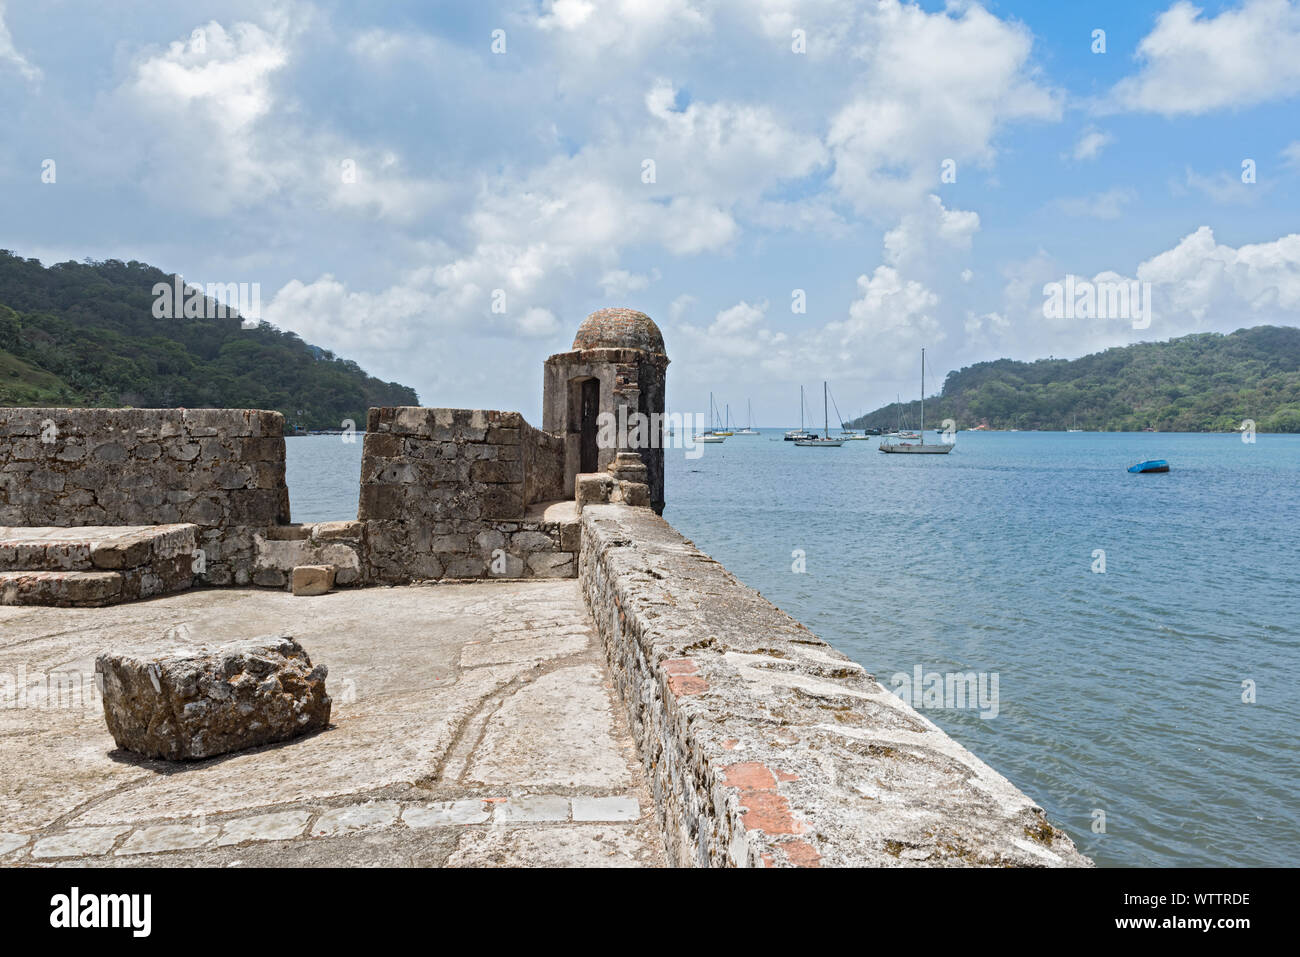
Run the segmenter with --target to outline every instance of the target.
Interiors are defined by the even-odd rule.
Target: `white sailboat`
[[[808,433],[804,427],[804,413],[805,407],[803,386],[800,386],[800,428],[796,430],[792,430],[785,432],[784,441],[796,441],[802,439],[815,437],[815,433]]]
[[[828,385],[824,381],[824,432],[822,437],[813,436],[796,439],[795,444],[800,447],[842,447],[844,439],[840,438],[832,439],[829,435],[828,394]]]
[[[710,408],[709,412],[710,420],[710,428],[706,431],[695,436],[694,442],[704,444],[720,444],[725,442],[726,435],[718,432],[713,428],[714,412],[715,407],[712,393],[710,391]]]
[[[736,435],[756,435],[760,434],[757,430],[752,427],[752,402],[747,399],[747,423],[746,427],[735,432]]]
[[[937,444],[926,444],[924,440],[925,429],[924,424],[924,377],[925,351],[923,347],[921,359],[921,390],[920,425],[919,442],[904,441],[898,442],[883,441],[879,447],[880,452],[893,453],[930,454],[946,454],[951,452],[954,446],[952,443],[944,442]]]
[[[723,427],[718,430],[714,430],[714,434],[726,437],[731,437],[734,433],[730,425],[729,412],[729,403],[726,406],[725,420],[720,416],[720,423]]]

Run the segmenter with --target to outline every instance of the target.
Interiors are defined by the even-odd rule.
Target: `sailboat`
[[[800,386],[800,428],[797,430],[792,430],[785,432],[784,441],[796,441],[802,439],[815,437],[815,433],[808,433],[804,427],[804,413],[805,407],[803,386]]]
[[[745,428],[736,431],[735,435],[758,435],[760,433],[752,427],[752,402],[747,399],[747,424]]]
[[[921,358],[921,374],[920,441],[916,443],[910,442],[882,442],[878,449],[882,452],[891,453],[947,454],[953,450],[953,444],[945,442],[937,444],[926,444],[924,440],[924,381],[925,351],[923,347]]]
[[[921,436],[914,431],[904,430],[902,420],[902,413],[901,396],[896,394],[896,425],[894,429],[884,433],[888,437],[911,439],[919,439]]]
[[[841,447],[845,439],[839,438],[833,439],[829,437],[828,392],[828,385],[824,381],[824,432],[822,437],[813,436],[796,439],[795,444],[801,447]]]
[[[731,437],[734,433],[731,428],[729,416],[729,403],[726,407],[725,423],[722,430],[716,430],[714,434],[726,437]]]
[[[831,393],[830,398],[831,405],[836,409],[837,419],[841,425],[841,431],[838,437],[841,441],[859,440],[867,438],[866,436],[848,428],[844,421],[837,404]]]
[[[714,411],[715,407],[712,393],[710,393],[710,408],[709,412],[710,420],[710,428],[706,431],[695,436],[693,440],[697,443],[710,444],[721,444],[725,441],[726,436],[717,432],[713,429]]]

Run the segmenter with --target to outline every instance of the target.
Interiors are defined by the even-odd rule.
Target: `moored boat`
[[[804,390],[802,385],[800,388],[800,419],[801,423],[799,429],[787,431],[784,436],[784,441],[798,441],[804,439],[814,438],[816,434],[807,431],[804,426]]]
[[[949,454],[955,445],[951,442],[945,441],[938,444],[927,444],[924,440],[924,381],[925,351],[923,347],[921,358],[921,372],[920,433],[898,433],[899,438],[907,437],[918,438],[918,442],[905,441],[901,442],[891,442],[887,440],[880,444],[879,451],[887,453],[922,454]]]
[[[821,447],[828,448],[833,447],[837,448],[842,446],[844,440],[840,438],[830,438],[829,433],[829,422],[827,402],[828,390],[828,385],[824,382],[824,411],[825,419],[823,436],[814,436],[796,439],[795,444],[800,447]]]
[[[1138,463],[1128,468],[1127,472],[1138,474],[1161,473],[1166,473],[1171,470],[1166,460],[1150,460]]]
[[[747,413],[748,423],[745,428],[737,430],[734,434],[738,435],[756,435],[760,434],[752,425],[752,402],[747,399]]]

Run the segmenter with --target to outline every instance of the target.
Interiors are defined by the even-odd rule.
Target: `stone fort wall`
[[[1029,797],[854,663],[740,581],[647,508],[591,504],[583,509],[579,577],[643,762],[668,850],[680,866],[1087,866],[1091,863]]]
[[[207,569],[200,578],[210,584],[248,584],[252,581],[256,533],[266,527],[290,523],[282,416],[275,412],[243,410],[0,408],[0,526],[94,526],[194,524]]]
[[[529,425],[518,412],[414,408],[370,409],[364,446],[357,521],[292,525],[281,414],[251,410],[0,409],[0,526],[125,526],[193,524],[203,560],[198,578],[203,584],[285,587],[294,566],[335,564],[338,585],[388,584],[443,578],[575,577],[577,544],[577,519],[547,518],[537,504],[564,498],[564,440]]]
[[[532,505],[563,499],[564,440],[530,426],[518,412],[403,407],[370,409],[363,453],[359,519],[366,525],[370,581],[393,583],[418,579],[504,577],[574,577],[576,573],[576,514],[571,522],[548,520]]]

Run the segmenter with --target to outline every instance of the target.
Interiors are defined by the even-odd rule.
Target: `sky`
[[[1234,3],[901,3],[890,0],[540,0],[371,4],[299,0],[39,0],[0,0],[0,247],[46,262],[137,258],[196,283],[259,283],[263,319],[418,391],[423,405],[518,410],[540,425],[542,360],[569,347],[581,318],[601,306],[635,307],[655,318],[667,341],[670,409],[706,412],[710,391],[743,422],[750,401],[757,426],[797,423],[800,384],[815,393],[826,379],[845,418],[918,393],[922,346],[933,394],[945,373],[986,359],[1073,357],[1128,343],[1264,324],[1300,324],[1300,0],[1244,0]],[[1136,283],[1150,295],[1147,315],[1052,313],[1048,289],[1071,283]]]

